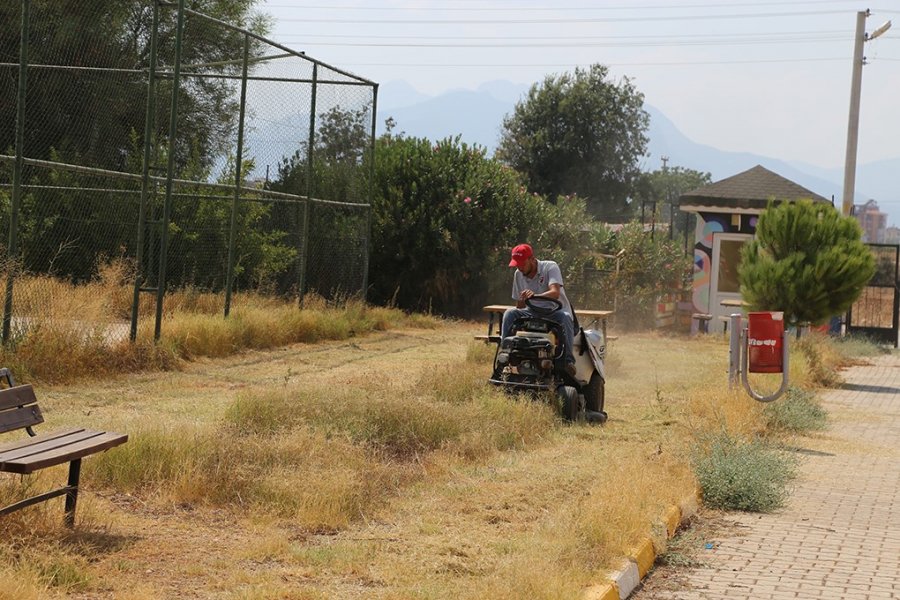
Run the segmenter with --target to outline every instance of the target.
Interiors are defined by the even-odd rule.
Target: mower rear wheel
[[[591,377],[589,382],[584,392],[586,410],[600,412],[604,412],[605,394],[605,380],[599,373],[594,372]]]

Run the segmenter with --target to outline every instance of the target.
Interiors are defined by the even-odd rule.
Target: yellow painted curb
[[[585,590],[582,600],[620,600],[628,597],[639,584],[655,563],[656,553],[651,538],[645,538],[633,549],[628,557],[629,561],[625,563],[626,568],[611,575],[608,582],[594,585]],[[668,508],[663,517],[663,523],[666,528],[667,538],[673,538],[680,525],[693,515],[697,511],[700,499],[699,489],[694,495],[683,499],[680,505],[674,505]],[[634,572],[635,567],[639,573],[635,581]]]
[[[644,539],[632,552],[631,557],[637,565],[639,574],[639,578],[643,579],[655,562],[656,554],[651,539]]]

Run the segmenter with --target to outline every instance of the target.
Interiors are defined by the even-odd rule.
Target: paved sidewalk
[[[873,366],[855,366],[844,373],[846,382],[842,389],[827,391],[821,396],[831,416],[830,430],[812,439],[803,438],[797,451],[803,456],[801,471],[788,506],[774,515],[737,514],[726,517],[733,525],[724,539],[709,540],[713,548],[702,551],[703,567],[679,571],[676,591],[671,584],[657,587],[651,582],[633,597],[639,600],[662,599],[696,600],[723,599],[885,599],[900,599],[900,354],[872,359]]]

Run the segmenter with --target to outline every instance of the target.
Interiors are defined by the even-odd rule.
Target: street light
[[[851,92],[843,190],[842,207],[843,216],[850,216],[854,203],[855,177],[861,88],[862,68],[865,63],[863,52],[864,43],[880,36],[890,29],[892,22],[888,21],[880,26],[870,35],[865,33],[865,22],[870,13],[869,9],[857,13],[857,18],[851,84]]]

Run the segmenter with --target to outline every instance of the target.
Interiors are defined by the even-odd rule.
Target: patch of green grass
[[[769,430],[779,432],[800,433],[823,430],[827,427],[828,419],[827,413],[817,401],[814,392],[800,388],[790,387],[782,398],[765,406],[764,413]]]
[[[702,493],[704,503],[712,508],[753,512],[771,512],[783,506],[789,495],[788,485],[796,475],[796,463],[794,459],[765,440],[758,438],[747,441],[730,435],[725,431],[707,436],[698,443],[694,450],[692,462]]]
[[[837,338],[832,338],[835,347],[841,355],[847,358],[869,357],[889,354],[893,351],[889,347],[873,341],[866,336],[859,334],[852,334]]]

